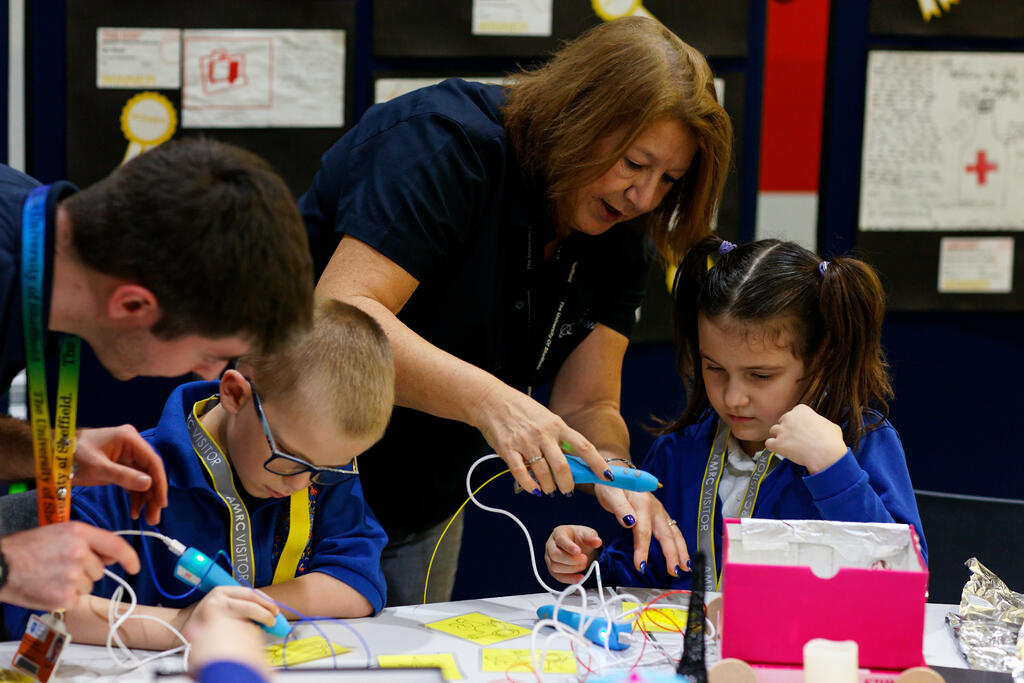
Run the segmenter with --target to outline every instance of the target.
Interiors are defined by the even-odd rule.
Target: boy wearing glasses
[[[154,529],[214,558],[218,553],[230,559],[240,583],[253,585],[277,601],[309,616],[358,617],[377,613],[385,604],[385,583],[379,560],[387,537],[363,499],[355,458],[382,437],[394,401],[394,368],[388,339],[373,318],[354,307],[334,300],[317,301],[313,328],[286,348],[273,354],[245,356],[217,382],[193,382],[179,387],[171,394],[157,427],[142,434],[162,457],[169,481],[168,505],[158,528],[132,519],[126,491],[112,485],[75,491],[72,516],[110,530]],[[187,587],[172,576],[176,560],[156,538],[129,536],[143,560],[143,570],[128,579],[136,592],[141,613],[159,617],[181,631],[195,611],[227,610],[271,626],[278,608],[249,588],[218,587],[206,597],[196,592],[183,597]],[[74,641],[88,643],[106,643],[108,600],[117,585],[106,577],[64,617]],[[130,619],[119,631],[129,647],[167,649],[179,644],[169,630],[150,621]],[[22,632],[28,612],[5,606],[5,619],[12,634]]]

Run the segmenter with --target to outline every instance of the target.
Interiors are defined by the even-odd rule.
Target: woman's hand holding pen
[[[473,422],[496,453],[504,460],[518,483],[525,490],[539,495],[543,493],[553,494],[556,489],[564,493],[573,492],[574,484],[568,464],[563,453],[563,446],[569,446],[566,450],[580,457],[601,479],[611,479],[606,473],[608,466],[598,451],[587,439],[567,425],[563,419],[532,398],[498,381],[496,387],[482,400],[478,411],[479,419]]]

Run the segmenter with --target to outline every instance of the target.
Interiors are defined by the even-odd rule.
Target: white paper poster
[[[1014,249],[1014,238],[1008,237],[990,238],[942,238],[940,246],[938,291],[944,293],[1011,293],[1012,284]]]
[[[873,51],[869,54],[859,221],[861,230],[935,230],[1024,229],[1024,106],[1024,54],[885,51]]]
[[[236,128],[241,127],[341,127],[344,122],[344,82],[345,32],[341,30],[266,30],[186,29],[183,36],[182,126],[189,127]]]
[[[551,36],[553,0],[473,0],[472,11],[472,34],[477,35],[546,36]]]
[[[181,30],[170,29],[99,27],[97,31],[96,78],[96,88],[146,89],[176,89],[180,87],[180,71]]]
[[[399,78],[377,78],[374,85],[374,103],[381,103],[424,87],[438,84],[447,79],[446,77],[430,78],[399,77]],[[463,80],[477,82],[500,84],[506,82],[503,77],[496,76],[492,77],[486,76],[479,77],[464,77]]]

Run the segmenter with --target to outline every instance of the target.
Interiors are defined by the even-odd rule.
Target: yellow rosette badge
[[[152,147],[158,146],[172,137],[177,128],[177,115],[171,102],[164,96],[158,93],[149,91],[139,93],[128,100],[121,111],[120,122],[122,131],[129,144],[123,159],[122,164]]]
[[[642,16],[654,19],[652,14],[644,7],[641,0],[591,0],[592,7],[598,16],[605,21],[611,21],[618,18],[628,16]]]

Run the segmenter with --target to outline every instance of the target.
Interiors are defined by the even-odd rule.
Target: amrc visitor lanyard
[[[202,464],[209,475],[215,491],[227,507],[229,519],[229,544],[234,572],[245,583],[252,587],[254,574],[254,554],[249,513],[236,488],[230,463],[219,446],[199,420],[201,416],[218,404],[219,398],[215,396],[195,403],[186,420],[193,447]],[[291,495],[289,532],[272,583],[278,583],[295,577],[295,572],[310,531],[308,487]]]
[[[66,335],[61,346],[59,361],[58,393],[56,404],[56,425],[52,432],[44,360],[45,316],[43,300],[46,240],[46,203],[49,185],[33,189],[25,203],[22,222],[22,307],[28,383],[28,400],[37,486],[37,495],[40,524],[66,522],[70,514],[71,478],[75,445],[80,349],[80,339],[74,335]]]
[[[708,560],[705,575],[705,590],[718,591],[719,576],[715,551],[714,525],[719,486],[726,462],[730,430],[719,419],[702,482],[699,502],[698,519],[697,550],[704,550]],[[745,518],[751,517],[762,482],[778,462],[773,453],[763,449],[754,459],[755,466],[750,475],[740,508],[738,517]]]

